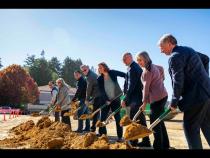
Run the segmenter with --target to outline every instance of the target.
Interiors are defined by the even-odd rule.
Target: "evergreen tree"
[[[49,66],[52,71],[53,71],[55,77],[55,74],[58,74],[56,76],[60,77],[61,75],[61,64],[59,60],[58,61],[57,57],[52,57],[50,61],[49,62]]]
[[[1,64],[1,57],[0,59],[0,68],[4,66]]]
[[[82,63],[81,59],[74,60],[68,57],[66,57],[63,63],[63,65],[61,73],[62,78],[71,86],[74,87],[76,86],[76,81],[74,77],[74,72],[75,70],[79,70],[81,65],[82,65]]]

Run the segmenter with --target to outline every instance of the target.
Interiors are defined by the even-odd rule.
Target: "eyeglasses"
[[[82,72],[86,72],[88,70],[86,69],[84,70],[82,70]]]
[[[57,82],[57,84],[61,84],[61,82]]]

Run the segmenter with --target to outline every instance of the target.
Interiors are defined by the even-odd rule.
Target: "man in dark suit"
[[[173,113],[178,105],[180,110],[184,112],[184,119],[183,117],[185,135],[190,149],[202,149],[202,144],[200,136],[200,129],[201,129],[209,145],[210,145],[210,79],[208,75],[209,63],[209,57],[203,54],[197,52],[191,48],[183,46],[178,46],[175,37],[169,34],[165,34],[159,40],[158,44],[162,53],[170,55],[169,62],[169,72],[171,77],[172,83],[173,92],[172,99],[170,103],[170,107]]]
[[[128,66],[128,70],[124,86],[124,91],[125,97],[121,104],[122,107],[127,107],[128,110],[127,110],[130,116],[130,119],[134,119],[133,118],[139,109],[140,105],[142,105],[142,90],[143,86],[140,79],[142,72],[142,70],[138,64],[134,61],[132,56],[131,53],[127,52],[123,55],[123,61],[126,66]],[[147,147],[151,147],[149,137],[144,137],[141,143],[138,143],[138,140],[132,141],[131,142],[132,145],[134,146],[138,146],[142,147],[143,146]],[[145,126],[147,126],[146,123],[145,115],[142,113],[138,116],[137,121],[139,118],[140,122],[139,123]]]
[[[80,109],[78,111],[78,118],[83,114],[88,114],[88,108],[86,104],[85,106],[86,92],[87,84],[85,79],[83,77],[80,71],[78,70],[74,72],[74,76],[77,81],[77,90],[73,99],[71,100],[74,101],[79,100],[80,102]],[[83,129],[83,120],[80,120],[79,118],[78,123],[78,128],[76,132],[81,133],[84,131],[85,132],[89,132],[90,130],[90,120],[88,119],[86,119],[86,126],[84,130]]]

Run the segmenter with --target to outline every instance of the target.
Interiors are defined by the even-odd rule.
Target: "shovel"
[[[139,109],[133,118],[133,120],[130,119],[129,116],[126,115],[121,119],[120,124],[122,126],[126,126],[132,123],[133,122],[138,122],[139,120],[136,121],[137,117],[143,112],[142,109]]]
[[[148,136],[153,133],[152,129],[166,117],[171,111],[171,109],[167,109],[165,112],[152,123],[148,129],[147,127],[140,125],[138,125],[135,127],[130,131],[128,132],[133,133],[135,132],[133,131],[137,131],[138,133],[138,134],[131,136],[133,137],[126,136],[126,131],[125,134],[125,139],[126,141],[133,140],[140,138],[144,138],[144,137]],[[140,133],[138,132],[141,131]]]
[[[96,114],[101,110],[107,106],[109,105],[105,103],[104,105],[103,105],[92,113],[93,114],[85,114],[81,115],[79,119],[83,120],[88,119],[92,119],[94,116]],[[121,92],[120,94],[110,101],[112,102],[118,98],[123,94]]]
[[[48,105],[47,109],[45,109],[41,111],[38,113],[32,113],[31,117],[32,116],[37,116],[44,115],[44,113],[48,112],[46,113],[49,113],[45,115],[48,115],[49,115],[53,109],[54,109],[56,105],[52,106],[54,107],[49,107]]]
[[[103,122],[99,121],[96,123],[96,127],[103,127],[110,123],[110,120],[112,117],[113,116],[118,112],[119,112],[122,107],[121,106],[117,109],[112,113],[111,113],[109,117],[104,121]]]

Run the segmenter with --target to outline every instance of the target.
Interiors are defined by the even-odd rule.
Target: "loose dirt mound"
[[[52,122],[48,117],[44,116],[39,120],[38,121],[36,125],[35,124],[32,120],[26,122],[19,125],[15,127],[10,130],[10,137],[12,138],[7,138],[3,140],[0,140],[0,148],[14,148],[18,149],[22,148],[33,149],[126,149],[128,148],[126,144],[124,143],[120,143],[110,144],[109,141],[108,137],[104,135],[98,138],[94,132],[90,132],[83,135],[77,134],[79,133],[72,132],[69,125],[59,122]]]
[[[25,123],[21,123],[21,124],[17,126],[12,128],[10,131],[11,132],[13,132],[17,135],[21,134],[23,131],[27,131],[31,129],[35,126],[35,123],[31,120],[30,120]]]
[[[41,129],[48,127],[52,124],[52,123],[48,116],[44,116],[37,122],[36,126]]]
[[[99,139],[95,141],[90,147],[92,149],[109,149],[109,141],[107,136],[106,135],[102,135],[102,136],[98,138]]]

